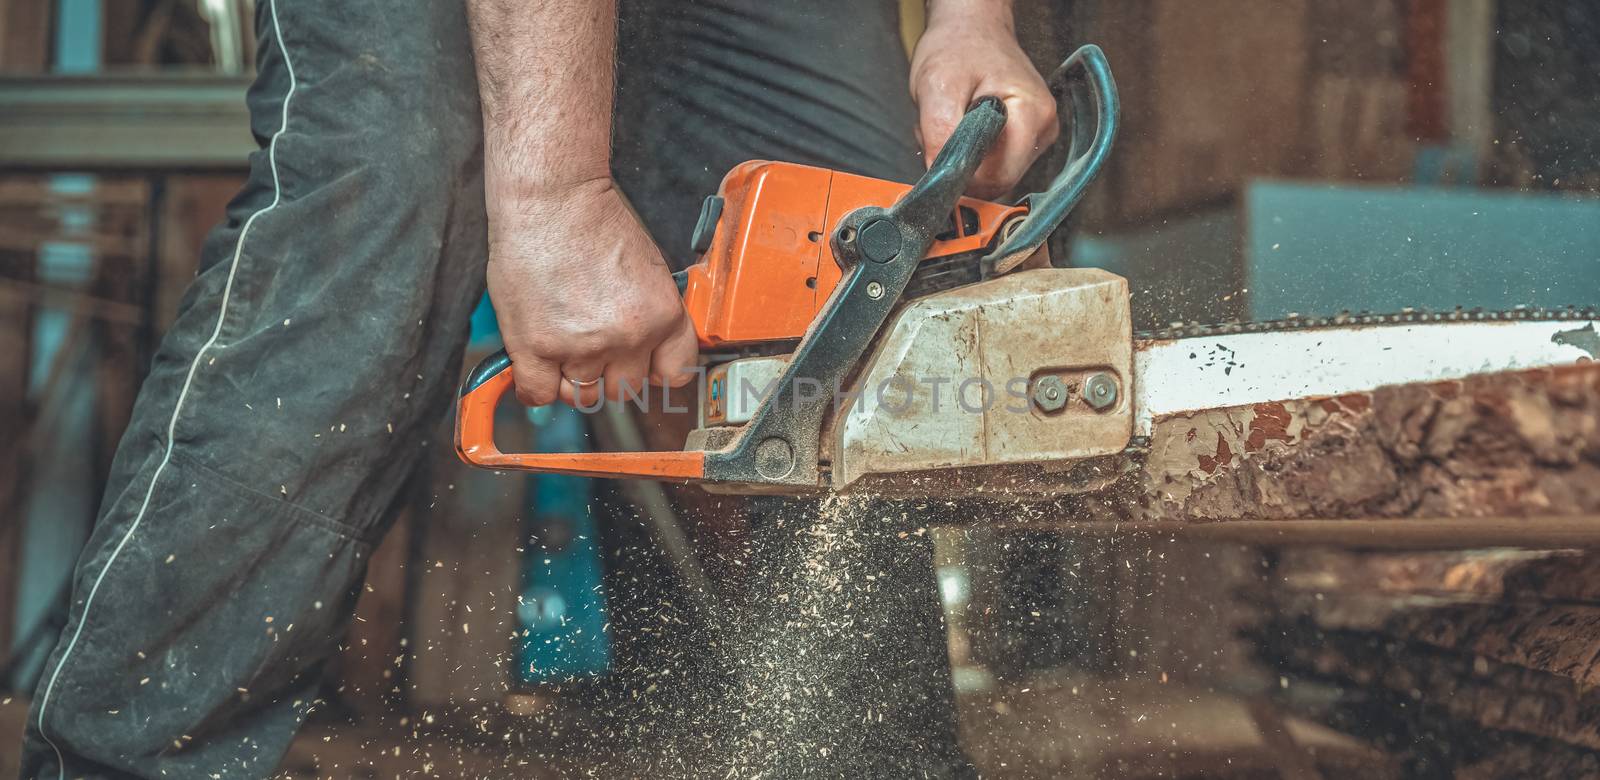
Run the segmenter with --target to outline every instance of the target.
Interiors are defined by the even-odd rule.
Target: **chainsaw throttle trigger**
[[[1118,94],[1106,58],[1100,47],[1090,44],[1080,48],[1049,76],[1048,83],[1058,102],[1068,97],[1072,107],[1069,154],[1061,171],[1044,192],[1025,195],[1018,203],[1026,203],[1029,209],[1027,217],[1007,235],[996,249],[982,260],[984,278],[1007,273],[1035,252],[1064,220],[1081,199],[1108,157],[1117,131],[1119,115]]]
[[[482,360],[467,376],[458,397],[456,444],[458,455],[468,464],[491,469],[532,471],[612,478],[641,478],[672,481],[696,481],[704,475],[704,453],[699,451],[556,453],[502,453],[494,441],[495,409],[502,397],[513,386],[512,361],[504,349]]]

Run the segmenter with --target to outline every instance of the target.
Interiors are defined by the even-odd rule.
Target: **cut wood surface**
[[[1460,381],[1398,386],[1346,396],[1265,403],[1158,419],[1143,462],[1122,483],[1089,506],[1091,516],[1128,520],[1201,522],[1234,519],[1533,517],[1594,514],[1600,510],[1600,364],[1589,362],[1568,367],[1487,375]]]

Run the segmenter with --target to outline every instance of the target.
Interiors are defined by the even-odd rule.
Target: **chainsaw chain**
[[[1199,337],[1367,326],[1461,322],[1531,321],[1584,321],[1600,319],[1600,307],[1592,306],[1584,307],[1570,306],[1557,308],[1518,306],[1508,310],[1458,309],[1442,312],[1407,308],[1398,313],[1382,314],[1346,312],[1329,317],[1302,317],[1295,314],[1276,320],[1208,324],[1175,322],[1164,328],[1134,333],[1137,340],[1168,340]]]
[[[1163,328],[1134,332],[1134,339],[1149,341],[1253,333],[1266,333],[1349,327],[1461,322],[1532,321],[1587,321],[1600,319],[1600,306],[1539,307],[1520,305],[1507,310],[1468,309],[1461,307],[1442,312],[1418,308],[1406,308],[1397,313],[1345,312],[1331,316],[1302,317],[1294,313],[1283,319],[1244,322],[1234,321],[1220,323],[1174,322]],[[979,259],[983,252],[974,252],[926,261],[913,275],[902,297],[909,300],[981,281]]]

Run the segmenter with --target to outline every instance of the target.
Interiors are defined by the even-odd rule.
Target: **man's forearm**
[[[929,25],[960,19],[980,19],[987,22],[999,21],[1008,30],[1014,30],[1013,0],[927,0],[927,17]]]
[[[609,177],[610,139],[614,92],[616,0],[467,0],[484,123],[486,195],[492,212],[498,204],[520,201]]]

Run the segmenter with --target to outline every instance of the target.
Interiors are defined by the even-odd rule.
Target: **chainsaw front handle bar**
[[[1069,154],[1066,163],[1046,191],[1027,195],[1017,202],[1028,204],[1029,214],[983,262],[984,278],[1008,272],[1034,253],[1060,225],[1082,198],[1109,156],[1118,127],[1120,107],[1117,91],[1106,57],[1100,47],[1090,44],[1081,47],[1050,75],[1047,83],[1059,102],[1068,97],[1072,107]]]
[[[997,98],[986,96],[975,101],[934,159],[925,175],[898,201],[888,210],[890,215],[906,226],[927,232],[930,237],[943,231],[976,170],[1000,136],[1007,118],[1004,103]]]
[[[837,259],[850,267],[798,346],[775,386],[738,437],[723,450],[602,453],[502,453],[494,442],[494,409],[513,384],[512,361],[504,349],[482,360],[466,377],[457,403],[456,450],[464,462],[483,468],[661,480],[817,485],[821,480],[818,463],[821,426],[832,398],[798,392],[801,381],[834,388],[846,379],[888,317],[914,271],[948,221],[977,167],[997,140],[1006,120],[1003,102],[985,96],[969,110],[921,180],[889,208],[872,207],[855,210],[841,219],[831,238]]]

